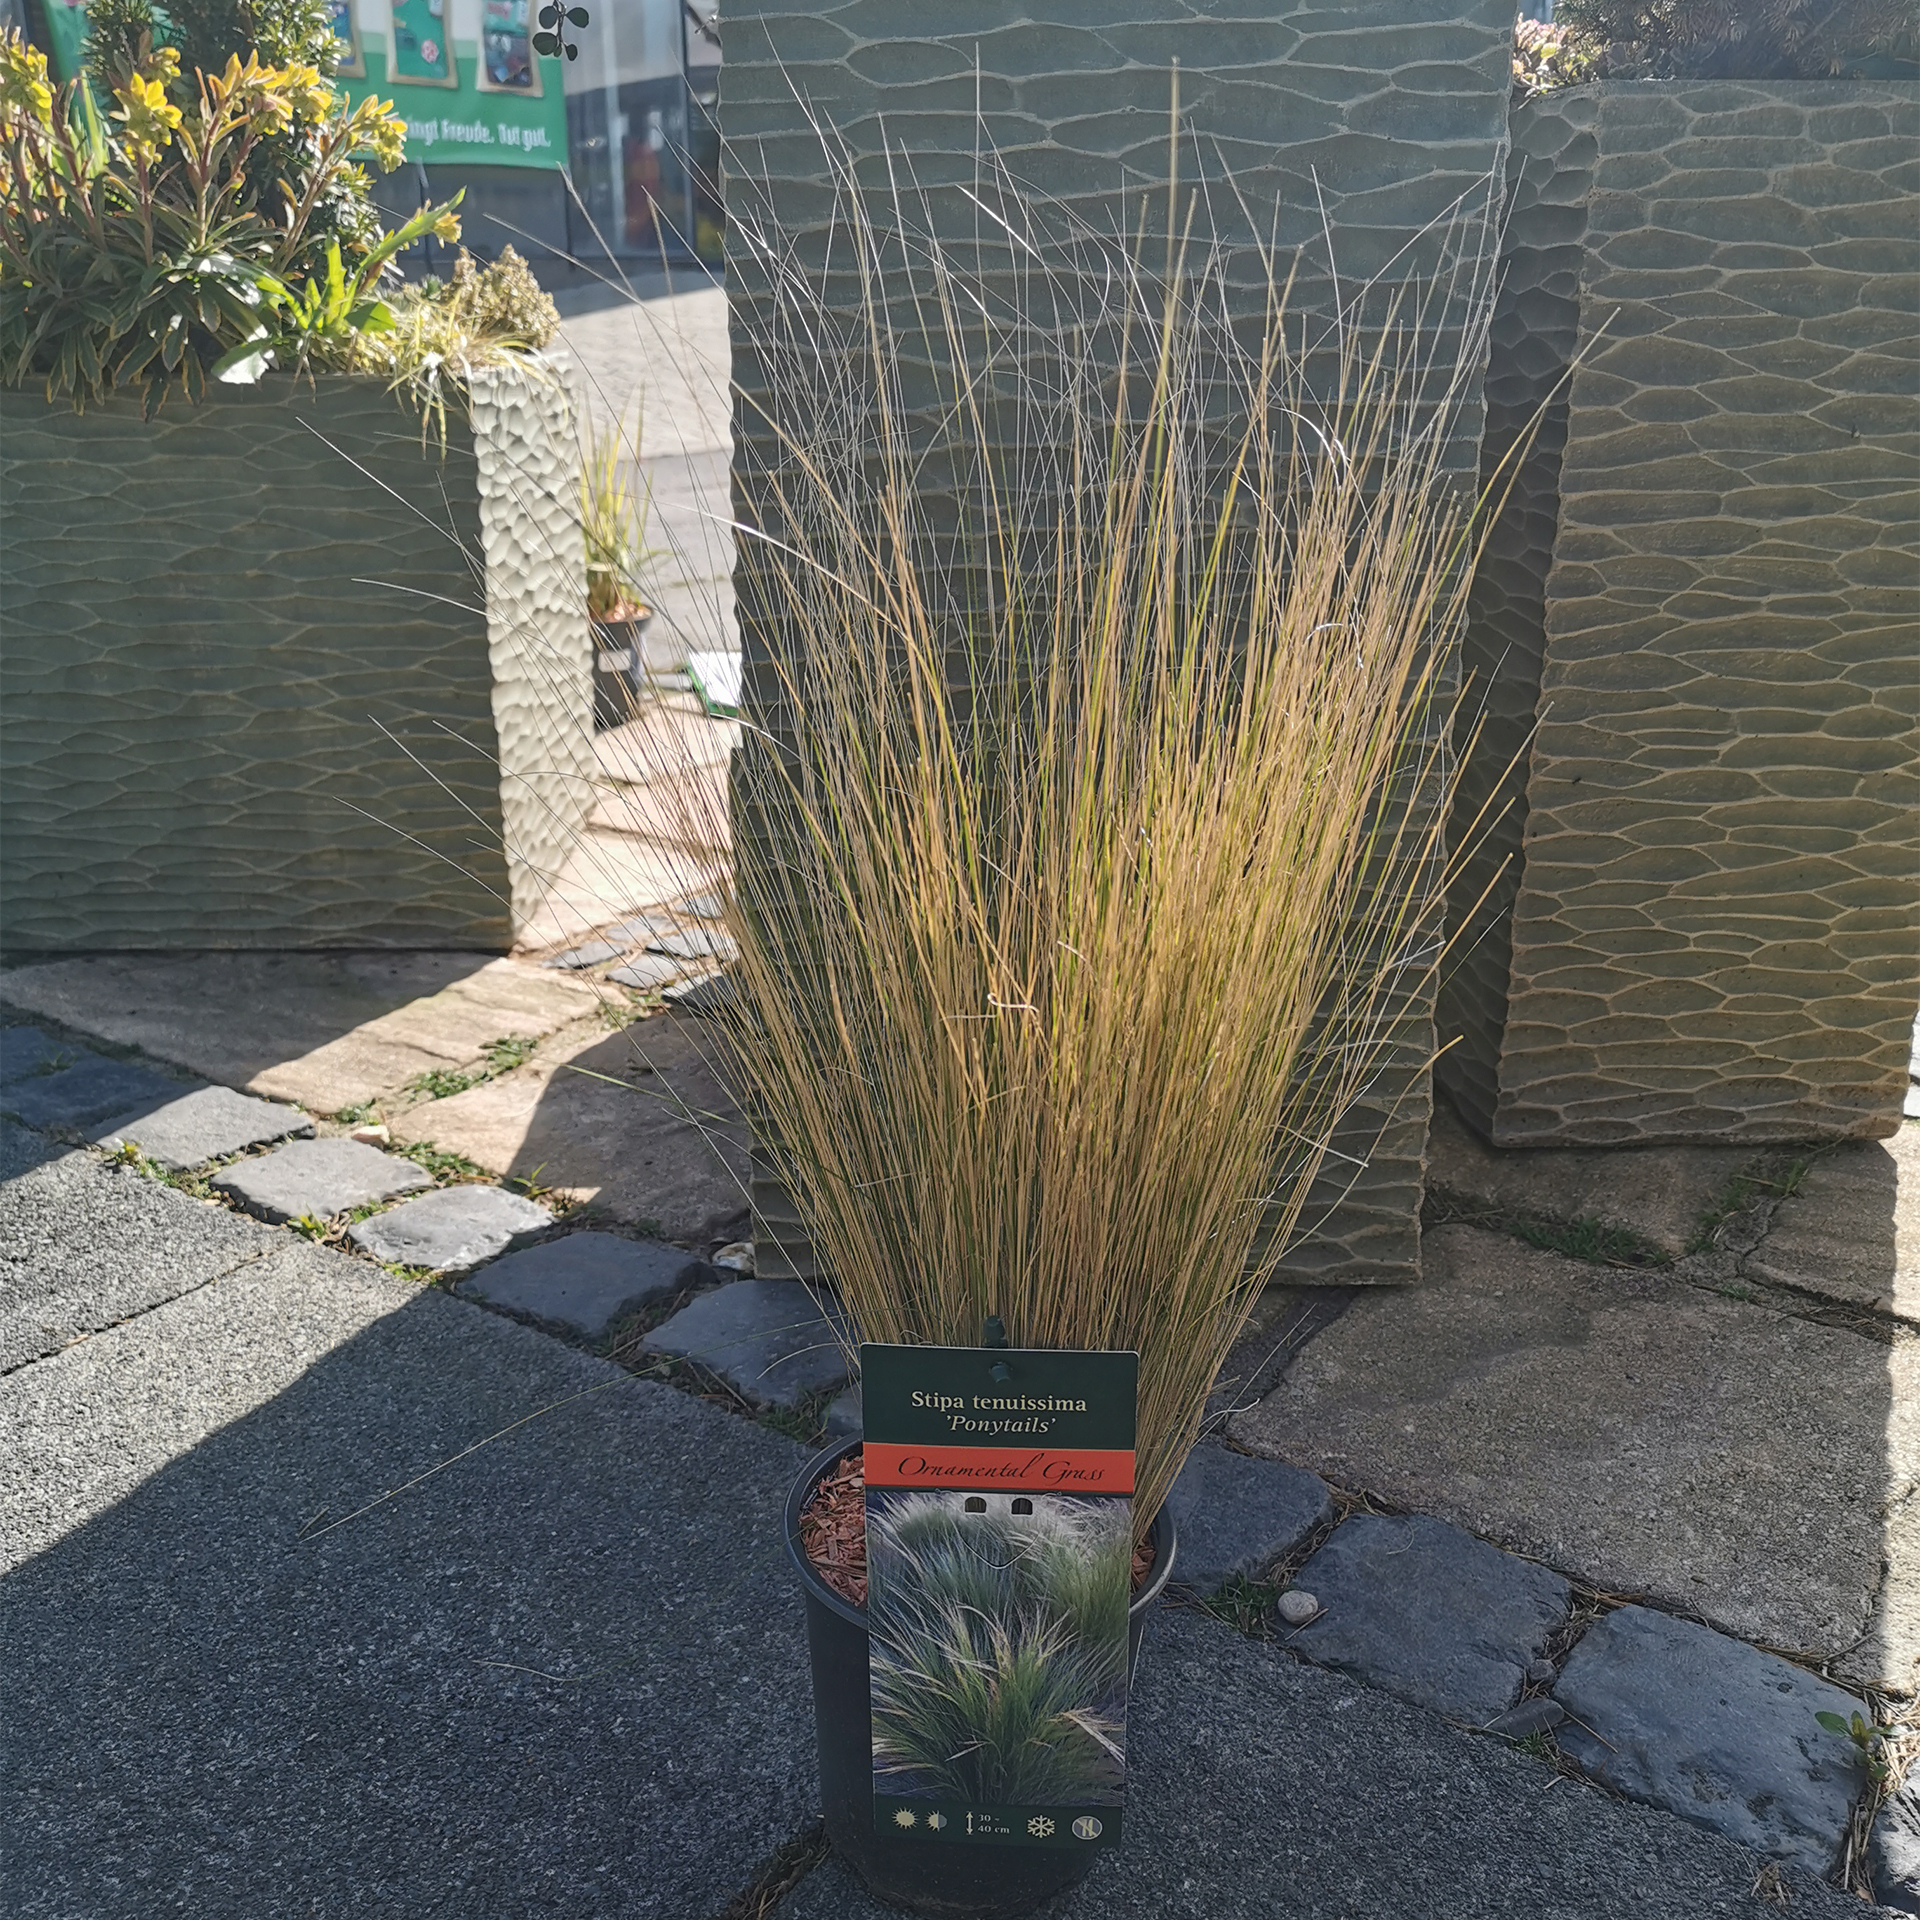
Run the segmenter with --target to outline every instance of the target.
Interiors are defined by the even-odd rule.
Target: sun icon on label
[[[892,1817],[895,1825],[905,1829],[909,1829],[915,1826],[917,1817],[912,1810],[905,1808],[900,1808],[895,1810]]]
[[[936,1811],[926,1815],[925,1823],[928,1828],[937,1832],[943,1830],[948,1823],[947,1816],[940,1812]]]
[[[1038,1838],[1044,1838],[1052,1835],[1055,1830],[1055,1823],[1051,1818],[1043,1815],[1031,1818],[1028,1823],[1028,1831],[1031,1836]]]

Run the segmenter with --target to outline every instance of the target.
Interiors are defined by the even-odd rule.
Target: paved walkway
[[[28,964],[0,974],[0,1004],[64,1026],[72,1044],[109,1042],[235,1089],[301,1105],[332,1135],[365,1123],[386,1123],[393,1138],[455,1153],[485,1173],[539,1184],[607,1222],[648,1229],[707,1253],[746,1232],[747,1139],[735,1105],[706,1062],[694,1023],[603,977],[612,966],[581,972],[468,954],[222,954],[100,956]],[[496,1072],[489,1042],[524,1040],[520,1064]]]
[[[776,1529],[793,1443],[455,1298],[3,1122],[0,1126],[0,1670],[0,1911],[27,1916],[382,1914],[739,1916],[748,1888],[814,1820],[805,1665]],[[1428,1285],[1406,1293],[1276,1295],[1238,1360],[1230,1428],[1237,1442],[1533,1555],[1614,1599],[1641,1597],[1896,1696],[1920,1683],[1920,1131],[1823,1155],[1488,1155],[1443,1118],[1434,1146]],[[609,977],[650,941],[644,926],[580,970],[442,954],[128,956],[47,963],[0,975],[0,995],[70,1044],[89,1039],[309,1109],[323,1136],[381,1123],[396,1142],[575,1200],[575,1214],[711,1255],[743,1233],[745,1146],[731,1097],[701,1062],[695,1025]],[[1752,1853],[1183,1609],[1156,1624],[1134,1716],[1134,1844],[1056,1911],[1066,1920],[1182,1915],[1761,1915]],[[640,449],[676,551],[657,598],[689,643],[728,636],[723,301],[700,288],[627,306],[570,306],[566,339],[598,412],[615,418],[636,386],[653,393]],[[540,943],[549,952],[614,914],[686,899],[620,738],[604,742],[609,803]],[[778,1904],[783,1920],[877,1916],[830,1862]],[[1794,1913],[1856,1913],[1857,1902],[1790,1869]]]
[[[777,1511],[802,1454],[790,1441],[485,1312],[8,1124],[0,1126],[0,1314],[37,1350],[50,1298],[67,1302],[66,1344],[0,1377],[0,1869],[0,1909],[23,1920],[278,1920],[278,1916],[722,1916],[815,1817],[800,1604],[780,1560]],[[1713,1835],[1610,1796],[1191,1613],[1168,1613],[1155,1629],[1134,1714],[1135,1842],[1058,1911],[1079,1920],[1175,1916],[1635,1916],[1759,1915],[1755,1857]],[[829,1863],[774,1908],[783,1920],[879,1920]],[[1820,1918],[1862,1910],[1838,1890],[1788,1870],[1793,1913]],[[145,1288],[89,1288],[104,1248]]]

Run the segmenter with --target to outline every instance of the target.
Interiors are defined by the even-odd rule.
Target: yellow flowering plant
[[[113,58],[105,113],[95,106],[95,89],[51,86],[43,57],[15,33],[0,41],[0,383],[36,382],[79,407],[121,386],[140,386],[150,412],[175,390],[199,399],[214,367],[292,310],[320,312],[333,329],[376,322],[367,294],[403,239],[350,229],[333,217],[343,196],[365,195],[363,156],[388,171],[401,162],[405,128],[387,101],[345,102],[315,65],[230,55],[220,71],[182,76],[178,51],[142,34]],[[451,209],[437,208],[402,231],[410,239],[447,223]],[[332,294],[335,275],[356,290],[341,308]]]

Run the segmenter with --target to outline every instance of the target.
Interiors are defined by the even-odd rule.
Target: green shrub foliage
[[[151,410],[175,390],[197,400],[218,364],[251,341],[297,335],[304,365],[314,342],[387,320],[371,286],[400,237],[359,239],[342,237],[316,227],[316,212],[342,195],[365,202],[364,153],[389,170],[403,155],[404,126],[385,102],[347,103],[310,63],[276,67],[231,53],[220,71],[183,76],[178,51],[141,28],[134,43],[112,52],[105,112],[88,87],[51,88],[43,55],[11,33],[0,45],[0,384],[33,383],[79,407],[120,386],[138,386]],[[434,208],[401,231],[410,239],[430,226],[457,238],[450,210]]]
[[[1580,78],[1814,79],[1855,75],[1910,75],[1920,70],[1914,0],[1558,0],[1553,28],[1574,57],[1538,78],[1544,85]]]

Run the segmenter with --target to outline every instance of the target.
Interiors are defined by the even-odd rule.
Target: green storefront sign
[[[567,131],[560,62],[535,55],[530,44],[532,0],[334,0],[335,33],[343,42],[342,84],[355,100],[372,93],[392,100],[407,124],[407,159],[428,164],[477,164],[551,168],[565,164]]]
[[[533,54],[529,41],[531,0],[334,0],[334,26],[343,54],[338,83],[354,102],[371,94],[390,100],[407,124],[406,158],[414,163],[556,168],[565,165],[567,128],[560,62]],[[85,32],[84,7],[69,0],[46,0],[51,63],[62,81],[78,75]]]

